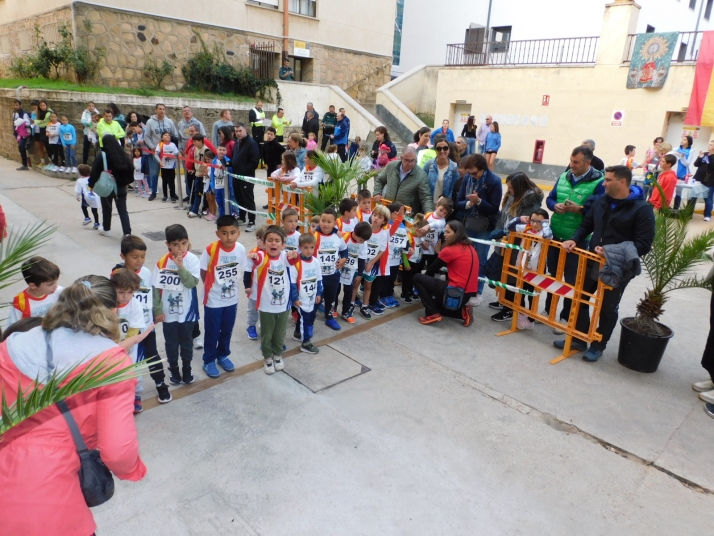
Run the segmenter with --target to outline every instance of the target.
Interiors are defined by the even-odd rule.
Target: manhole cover
[[[166,236],[164,231],[160,231],[156,232],[148,232],[142,233],[143,235],[153,241],[157,241],[164,242],[166,241]]]
[[[314,355],[304,353],[300,353],[285,360],[285,372],[295,380],[315,393],[319,392],[370,371],[370,369],[347,356],[328,346],[321,346],[318,354]]]

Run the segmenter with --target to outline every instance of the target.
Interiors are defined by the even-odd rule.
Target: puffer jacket
[[[607,285],[617,288],[623,279],[628,280],[636,276],[641,274],[641,264],[637,249],[632,241],[627,241],[616,244],[603,245],[603,249],[606,262],[599,273],[599,278]]]

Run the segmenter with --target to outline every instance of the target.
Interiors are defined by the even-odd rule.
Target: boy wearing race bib
[[[367,189],[362,189],[358,194],[357,200],[359,205],[356,215],[358,221],[365,221],[370,223],[372,201],[372,197],[371,192]]]
[[[28,284],[27,288],[13,298],[5,328],[23,318],[34,317],[44,317],[47,312],[56,301],[63,289],[58,284],[60,270],[57,265],[39,256],[33,256],[22,265],[21,270],[24,280]]]
[[[453,209],[453,200],[443,197],[438,200],[434,213],[425,214],[427,225],[419,229],[422,236],[422,269],[426,268],[437,257],[435,247],[438,242],[440,236],[444,230],[446,222],[446,217],[450,214]]]
[[[389,237],[389,232],[385,227],[390,215],[388,208],[379,204],[371,214],[371,236],[365,243],[363,254],[365,265],[361,278],[364,282],[364,291],[362,300],[359,304],[360,308],[360,314],[367,320],[371,319],[372,314],[379,316],[383,314],[383,309],[377,305],[378,297],[378,288],[373,288],[374,284],[383,272],[383,268],[388,269],[388,264],[381,261],[385,258]],[[357,304],[356,297],[359,286],[357,279],[353,284],[353,301]]]
[[[372,230],[370,224],[366,222],[358,222],[353,231],[343,234],[343,239],[347,248],[347,261],[342,268],[340,272],[340,282],[343,286],[342,318],[348,323],[351,324],[355,322],[353,315],[355,306],[353,297],[354,293],[354,284],[362,274],[366,263],[365,258],[365,242],[371,238],[372,234]]]
[[[226,182],[229,178],[228,173],[232,173],[231,161],[226,157],[227,151],[225,146],[217,146],[217,156],[212,160],[212,165],[217,167],[210,167],[210,173],[211,187],[215,192],[215,198],[219,216],[225,216],[225,194]]]
[[[238,242],[240,232],[237,219],[230,215],[218,217],[216,236],[220,239],[209,245],[204,251],[200,260],[201,278],[204,284],[204,340],[203,369],[210,378],[218,378],[220,374],[216,363],[228,373],[236,369],[230,358],[230,341],[237,314],[239,283],[244,277],[245,267],[248,265],[244,246]]]
[[[176,385],[182,383],[189,384],[194,381],[191,365],[193,354],[193,331],[198,318],[198,308],[196,288],[200,275],[200,266],[199,259],[189,251],[189,241],[187,231],[182,225],[176,224],[167,227],[165,231],[167,247],[170,251],[157,262],[154,272],[153,287],[153,309],[155,322],[162,322],[171,384]],[[179,350],[182,361],[182,371],[178,367]]]
[[[146,325],[148,326],[154,323],[152,296],[153,276],[150,270],[145,266],[147,246],[143,240],[137,236],[130,235],[123,238],[121,244],[120,257],[124,262],[115,266],[114,269],[125,268],[140,277],[140,287],[134,291],[133,299],[141,305]],[[162,361],[156,346],[156,333],[153,328],[137,346],[137,361],[147,360],[151,364],[149,369],[156,386],[158,403],[167,403],[171,401],[172,397],[165,382],[165,375]]]
[[[313,234],[306,233],[301,235],[299,240],[300,258],[298,262],[290,268],[291,272],[291,294],[294,298],[293,301],[298,313],[298,320],[296,324],[293,339],[301,342],[300,351],[312,354],[317,354],[319,350],[311,342],[316,314],[316,305],[321,302],[323,290],[321,266],[314,256],[316,240]]]
[[[125,268],[118,268],[112,272],[111,281],[117,292],[117,315],[119,319],[121,338],[126,344],[131,343],[131,339],[138,335],[147,328],[147,325],[141,303],[133,299],[135,291],[140,288],[141,280],[139,276]],[[142,379],[138,377],[135,389],[134,414],[142,413],[143,409],[140,394],[143,390]],[[127,352],[135,364],[138,358],[137,344],[133,344]]]
[[[418,213],[413,216],[412,228],[408,231],[413,241],[413,253],[408,259],[408,264],[404,264],[402,276],[402,291],[400,297],[405,303],[410,304],[419,300],[418,296],[414,293],[413,279],[416,273],[421,273],[422,249],[421,245],[422,241],[420,230],[426,223],[424,214]]]
[[[391,204],[387,207],[390,212],[391,219],[390,223],[389,254],[388,262],[389,264],[389,272],[382,281],[380,288],[380,301],[386,308],[394,308],[401,305],[393,296],[395,283],[399,272],[399,267],[402,263],[402,258],[405,253],[408,258],[413,252],[413,241],[406,228],[399,214],[404,212],[404,205],[396,202]],[[399,218],[399,222],[395,228],[395,223]]]
[[[59,128],[61,142],[64,149],[65,161],[68,168],[66,171],[76,173],[77,171],[76,149],[77,139],[75,127],[69,123],[67,115],[61,115],[61,125]]]
[[[336,305],[340,284],[340,271],[348,259],[346,246],[338,230],[335,226],[336,218],[336,211],[329,206],[320,217],[320,226],[315,234],[316,241],[315,256],[321,264],[324,290],[324,298],[325,324],[333,330],[341,330],[340,326],[335,319],[332,312]]]
[[[261,328],[261,349],[264,359],[264,372],[269,375],[284,368],[282,357],[287,319],[289,315],[291,300],[290,261],[297,262],[297,252],[284,252],[285,233],[283,229],[275,225],[271,225],[266,229],[263,241],[265,249],[249,254],[248,258],[252,259],[255,269],[255,282],[256,306],[260,316]]]
[[[339,231],[343,233],[347,233],[351,232],[359,221],[356,217],[358,205],[357,201],[350,198],[345,198],[340,202],[339,207],[340,217],[336,220],[336,225]]]
[[[179,152],[178,148],[171,140],[171,134],[167,131],[162,134],[161,142],[157,146],[154,154],[155,158],[160,164],[163,190],[163,202],[167,202],[170,196],[172,204],[178,201],[175,191],[175,184],[176,170]]]
[[[256,302],[257,298],[255,280],[253,276],[255,268],[252,262],[247,262],[244,269],[244,283],[248,299],[247,310],[247,332],[250,340],[257,340],[259,337],[257,330],[257,324],[259,319],[259,315],[256,306]],[[256,229],[255,233],[256,241],[256,247],[250,250],[249,254],[255,253],[259,251],[265,251],[263,240],[265,232],[268,227],[267,225],[262,225]]]

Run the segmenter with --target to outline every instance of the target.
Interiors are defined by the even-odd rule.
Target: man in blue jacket
[[[483,155],[477,154],[468,156],[463,165],[467,173],[462,181],[455,209],[464,213],[464,225],[469,238],[489,239],[490,233],[495,229],[502,197],[502,185],[500,177],[488,169],[487,161]],[[483,274],[490,246],[486,244],[474,243],[479,260],[479,275]],[[479,280],[478,289],[478,294],[473,305],[477,306],[481,304],[484,283]]]
[[[249,177],[255,177],[255,172],[260,160],[260,152],[259,147],[255,140],[249,135],[243,123],[238,123],[235,128],[237,141],[231,162],[234,174]],[[238,179],[233,179],[235,197],[238,204],[245,209],[240,211],[240,221],[245,223],[247,213],[248,224],[246,228],[247,233],[255,230],[255,216],[254,212],[256,208],[254,197],[254,184]]]
[[[347,160],[346,147],[348,142],[350,126],[349,120],[342,110],[337,115],[337,123],[334,130],[334,133],[331,137],[334,143],[338,148],[338,153],[343,163]]]

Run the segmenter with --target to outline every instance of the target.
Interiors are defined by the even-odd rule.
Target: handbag
[[[80,461],[80,469],[78,473],[81,491],[88,507],[98,506],[108,501],[114,495],[114,481],[113,476],[102,460],[98,450],[88,450],[77,424],[64,400],[56,403],[66,421],[74,441]],[[46,346],[46,357],[49,371],[54,369],[52,350],[49,343],[51,332],[45,332]]]
[[[101,173],[99,178],[94,185],[93,190],[95,193],[101,197],[109,197],[113,194],[117,194],[117,187],[116,182],[111,173],[107,168],[106,154],[102,150],[103,165],[104,169]]]
[[[444,309],[452,311],[460,311],[464,304],[466,294],[465,289],[453,286],[447,286],[444,292],[443,305]],[[468,277],[465,284],[468,285],[473,269],[474,262],[473,261],[474,249],[470,246],[471,254],[471,266]]]

